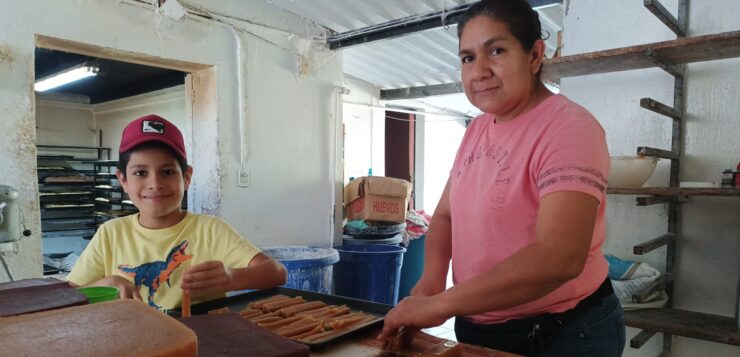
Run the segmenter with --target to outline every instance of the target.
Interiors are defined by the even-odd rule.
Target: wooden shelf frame
[[[625,311],[625,322],[627,326],[645,330],[661,332],[673,335],[681,336],[740,346],[740,334],[736,329],[735,318],[671,308],[630,311]]]
[[[648,187],[626,188],[617,188],[611,187],[607,189],[607,194],[634,195],[670,196],[674,197],[687,196],[713,196],[736,197],[740,197],[740,188],[699,188],[677,187]]]
[[[644,330],[629,342],[633,348],[639,348],[657,332],[663,332],[663,349],[660,356],[670,356],[673,335],[694,338],[740,346],[740,322],[733,318],[671,308],[673,291],[672,285],[675,261],[676,245],[681,236],[679,221],[680,206],[679,197],[688,196],[713,196],[740,197],[740,188],[681,188],[679,175],[682,143],[683,119],[685,110],[684,93],[684,64],[740,57],[740,30],[686,38],[689,0],[678,0],[678,13],[675,17],[657,0],[644,0],[643,5],[679,37],[678,39],[548,59],[544,61],[542,77],[546,82],[557,82],[562,78],[650,68],[660,68],[674,77],[674,95],[672,107],[649,98],[643,98],[640,102],[641,107],[673,119],[671,150],[664,150],[647,147],[638,147],[638,154],[670,159],[670,187],[608,188],[607,194],[640,195],[647,197],[637,197],[637,205],[668,203],[667,234],[634,247],[636,255],[638,250],[643,254],[666,245],[666,267],[665,277],[656,287],[665,286],[669,297],[666,308],[649,310],[629,311],[625,313],[626,325]],[[740,296],[740,281],[737,289]]]
[[[658,67],[653,58],[659,58],[661,62],[668,66],[707,61],[740,57],[740,30],[692,37],[594,52],[566,56],[545,60],[542,75],[545,80],[555,82],[561,78]]]
[[[640,101],[640,105],[641,107],[676,120],[682,120],[681,113],[669,106],[650,98],[642,98]]]
[[[667,244],[672,241],[675,241],[675,233],[668,233],[661,236],[640,244],[633,246],[633,255],[643,255]]]

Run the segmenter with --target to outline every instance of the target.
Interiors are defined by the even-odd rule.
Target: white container
[[[22,225],[20,207],[20,192],[11,187],[0,184],[0,244],[5,243],[14,242],[21,239],[22,231]]]
[[[611,166],[608,182],[608,187],[641,187],[650,177],[654,171],[657,164],[657,158],[644,156],[614,156],[610,158]]]

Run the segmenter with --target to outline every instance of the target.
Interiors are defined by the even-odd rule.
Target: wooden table
[[[383,326],[370,330],[339,342],[311,352],[311,356],[322,357],[377,357],[381,351],[382,347],[382,343],[376,339]],[[464,357],[516,357],[520,355],[490,349],[474,345],[463,344],[464,352]],[[425,338],[440,341],[446,341],[443,339],[425,334]]]

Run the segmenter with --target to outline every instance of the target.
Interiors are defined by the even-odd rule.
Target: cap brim
[[[129,151],[139,145],[149,142],[160,142],[167,145],[169,147],[177,154],[183,159],[187,159],[186,153],[178,148],[175,144],[163,137],[153,136],[145,136],[134,140],[130,142],[126,145],[119,148],[119,152],[121,153]]]

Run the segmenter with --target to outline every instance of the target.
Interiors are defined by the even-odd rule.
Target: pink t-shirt
[[[581,300],[595,291],[606,277],[608,266],[601,250],[605,235],[605,193],[609,168],[609,156],[603,128],[587,110],[561,95],[552,95],[526,114],[508,122],[497,124],[491,114],[484,114],[476,118],[468,129],[459,148],[451,174],[450,199],[452,219],[452,256],[453,278],[455,284],[467,281],[488,270],[535,240],[535,227],[539,204],[542,197],[555,191],[576,191],[589,194],[597,198],[600,203],[590,250],[582,273],[542,298],[507,309],[469,316],[476,323],[498,323],[548,312],[561,312],[571,309]]]

